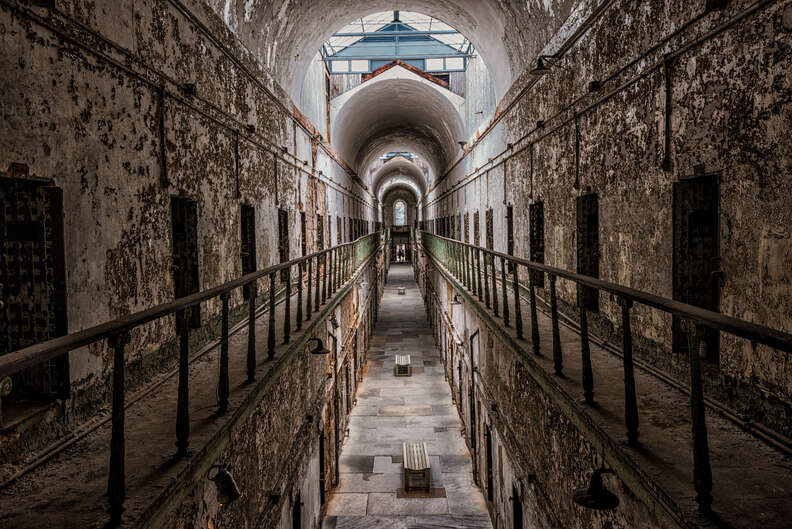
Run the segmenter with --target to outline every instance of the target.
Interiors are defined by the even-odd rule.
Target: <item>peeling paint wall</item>
[[[240,204],[255,206],[258,268],[278,263],[277,209],[288,211],[291,258],[300,256],[299,210],[315,223],[316,214],[374,219],[373,200],[318,142],[324,123],[306,123],[293,112],[290,100],[203,2],[150,0],[113,2],[58,0],[54,9],[33,6],[28,2],[0,5],[0,105],[0,173],[15,163],[28,166],[30,175],[48,180],[63,190],[68,330],[73,332],[174,299],[170,206],[171,196],[185,196],[197,201],[200,287],[205,290],[241,276]],[[65,404],[64,424],[82,419],[86,409],[104,403],[112,358],[103,341],[70,353],[71,400]],[[175,362],[174,350],[161,347],[174,338],[174,318],[164,318],[133,330],[129,350],[130,382],[134,388]],[[198,341],[219,318],[220,300],[206,301],[201,312],[206,329],[196,332]],[[312,94],[324,94],[324,78],[319,74],[306,89]],[[316,249],[316,235],[311,231],[309,251]],[[241,292],[234,292],[232,307],[241,303]]]
[[[748,14],[752,1],[729,2],[726,9],[703,14],[703,3],[614,1],[544,77],[523,75],[499,104],[499,120],[456,168],[427,195],[425,217],[431,219],[459,209],[471,213],[478,208],[483,235],[485,207],[495,207],[495,249],[505,249],[506,233],[502,222],[507,204],[515,209],[515,255],[529,257],[529,205],[539,200],[545,204],[545,263],[574,272],[577,266],[575,198],[589,190],[599,194],[600,278],[669,298],[673,296],[673,185],[699,172],[719,173],[721,285],[720,312],[788,332],[792,331],[789,212],[786,202],[791,192],[792,144],[787,133],[792,123],[788,102],[792,89],[790,78],[791,9],[787,2],[763,4]],[[792,368],[788,355],[721,333],[720,367],[707,371],[708,391],[751,417],[789,435],[792,395]],[[686,361],[671,354],[671,317],[638,305],[632,311],[633,331],[643,339],[639,355],[685,381]],[[598,333],[619,333],[620,309],[614,299],[601,295]],[[665,152],[666,85],[663,63],[666,56],[674,58],[669,64],[671,145],[669,170],[662,169]],[[571,282],[559,281],[559,301],[572,314],[576,313],[576,289]],[[554,53],[572,32],[574,25],[546,47],[545,53]],[[592,6],[582,3],[574,18],[580,22],[590,15]],[[602,81],[598,91],[589,91],[592,80]],[[579,134],[579,166],[576,162],[576,127]],[[745,14],[729,26],[730,19]]]

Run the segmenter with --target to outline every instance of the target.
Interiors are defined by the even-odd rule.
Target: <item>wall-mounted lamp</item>
[[[182,89],[185,95],[191,96],[195,96],[197,93],[197,88],[195,83],[185,83],[182,85]]]
[[[209,469],[210,474],[213,469],[218,469],[214,476],[208,476],[209,480],[214,482],[217,492],[218,503],[221,506],[227,505],[231,503],[242,495],[237,484],[230,471],[228,464],[214,465]]]
[[[545,122],[542,120],[538,120],[536,123],[535,128],[538,129],[544,129],[545,125]]]
[[[288,153],[288,147],[286,146],[282,146],[281,149],[284,154]]]
[[[579,489],[574,492],[573,499],[575,503],[585,508],[599,510],[608,510],[615,509],[619,504],[619,498],[614,494],[605,488],[602,479],[603,474],[616,474],[612,469],[601,468],[594,471],[590,478],[589,486],[585,489]]]
[[[459,294],[455,294],[451,302],[451,305],[460,305],[463,303]]]
[[[255,125],[251,124],[248,124],[246,127],[246,132],[251,135],[256,133],[256,129]]]
[[[491,411],[494,413],[498,413],[499,411],[499,405],[496,403],[495,403],[491,405]]]
[[[308,342],[316,340],[317,344],[314,349],[309,352],[314,355],[326,355],[331,352],[324,346],[323,341],[319,338],[314,337],[308,340],[310,341]]]
[[[530,71],[531,74],[541,76],[550,73],[552,67],[558,67],[564,70],[569,71],[562,67],[557,64],[558,60],[553,56],[546,55],[542,55],[538,58],[536,67]]]
[[[467,142],[465,141],[459,141],[457,142],[462,150],[464,150],[467,144]]]
[[[330,317],[330,322],[334,330],[339,328],[339,323],[336,317],[335,312],[333,312]]]
[[[599,91],[601,88],[601,82],[598,80],[593,80],[589,82],[588,89],[591,93]]]

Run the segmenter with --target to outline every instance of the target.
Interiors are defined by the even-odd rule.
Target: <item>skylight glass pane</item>
[[[442,58],[430,58],[426,60],[426,71],[441,71],[444,69],[443,60]]]
[[[345,73],[349,72],[349,61],[332,61],[331,64],[333,73]]]
[[[464,67],[464,62],[463,58],[459,57],[455,57],[451,58],[446,58],[446,69],[451,70],[462,70]]]
[[[351,72],[360,73],[364,73],[369,71],[369,60],[351,60]]]

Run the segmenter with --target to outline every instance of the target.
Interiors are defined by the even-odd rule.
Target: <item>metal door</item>
[[[1,178],[0,183],[0,355],[67,334],[65,270],[62,215],[62,193],[60,189],[29,180]],[[59,358],[24,370],[12,376],[13,391],[5,403],[47,400],[57,397],[69,398],[68,353]]]
[[[673,189],[673,299],[710,310],[719,311],[720,291],[719,222],[719,186],[717,176],[712,175],[676,182]],[[682,354],[688,354],[687,335],[681,330],[678,318],[674,318],[672,323],[673,339],[673,351]],[[719,354],[719,340],[717,331],[707,329],[704,339],[707,349],[705,359],[717,363]]]
[[[576,203],[577,231],[577,272],[594,278],[599,278],[599,230],[598,207],[598,197],[595,192],[577,197]],[[591,311],[597,311],[599,307],[599,295],[597,290],[591,287],[582,287],[582,304]]]
[[[176,299],[184,297],[199,291],[199,271],[197,225],[197,203],[193,200],[183,197],[171,197],[173,263],[175,294]],[[189,325],[193,328],[200,328],[200,306],[198,305],[191,309],[189,316]]]

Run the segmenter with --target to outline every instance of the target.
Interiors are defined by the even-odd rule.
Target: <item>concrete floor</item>
[[[390,271],[376,329],[368,352],[366,374],[357,394],[357,405],[351,413],[348,435],[341,454],[339,484],[332,494],[323,528],[328,529],[378,528],[409,529],[422,527],[491,528],[484,497],[473,481],[471,457],[462,436],[462,424],[452,401],[450,389],[444,378],[440,356],[426,318],[423,303],[409,264],[393,264]],[[431,463],[431,491],[404,493],[402,479],[402,444],[406,441],[426,441]],[[412,377],[395,377],[393,371],[395,354],[410,354],[413,368]],[[397,295],[397,287],[405,287],[406,295]]]

